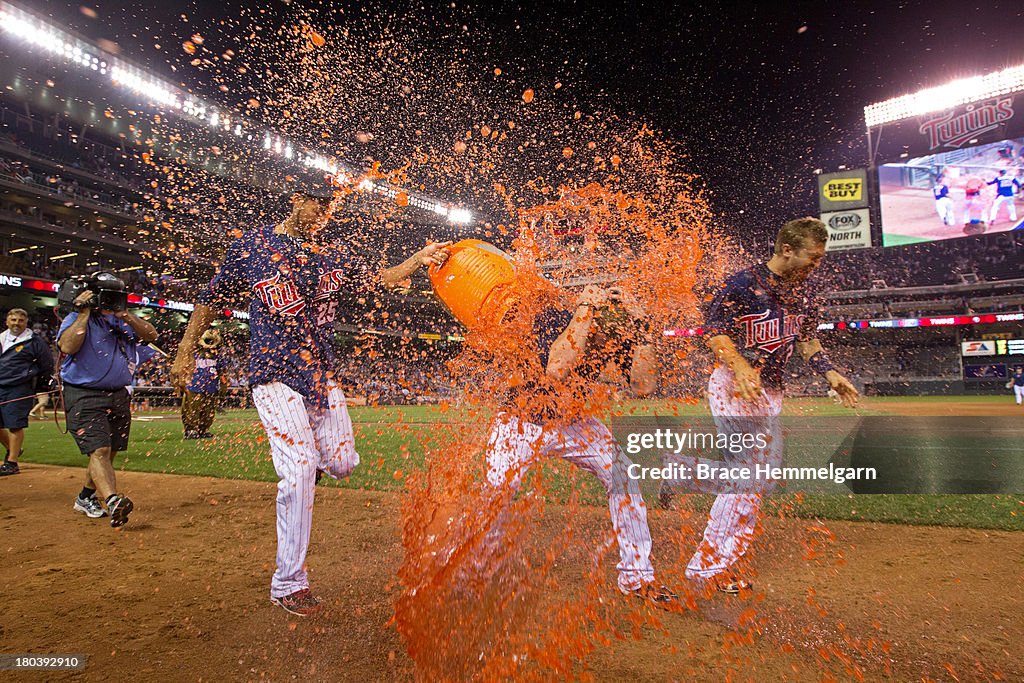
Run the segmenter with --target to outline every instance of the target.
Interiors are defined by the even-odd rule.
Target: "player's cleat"
[[[183,438],[186,440],[194,440],[202,438],[200,432],[196,431],[186,431]]]
[[[198,438],[202,439],[213,438],[214,434],[213,433],[208,431],[204,431],[199,434]]]
[[[0,476],[8,476],[18,474],[20,473],[20,469],[18,463],[7,460],[4,460],[3,464],[0,467]]]
[[[628,595],[656,604],[662,605],[676,601],[679,596],[663,585],[656,585],[652,583],[647,583],[629,591]]]
[[[127,523],[128,519],[128,515],[133,511],[134,505],[130,498],[123,496],[118,496],[116,494],[107,500],[107,506],[108,512],[111,518],[111,527],[120,527]]]
[[[299,616],[309,616],[315,614],[321,610],[321,603],[320,599],[313,595],[309,588],[304,588],[289,595],[281,597],[272,597],[271,602],[292,614]]]
[[[749,591],[753,589],[753,584],[747,580],[741,579],[725,578],[715,582],[715,587],[718,592],[730,595],[737,595],[745,591]]]
[[[95,519],[107,516],[107,512],[99,503],[95,496],[87,498],[76,497],[73,510],[84,513],[87,517]]]

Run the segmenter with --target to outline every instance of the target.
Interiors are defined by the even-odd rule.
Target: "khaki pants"
[[[182,423],[186,432],[207,432],[213,424],[219,397],[218,395],[197,394],[185,391],[182,403]]]

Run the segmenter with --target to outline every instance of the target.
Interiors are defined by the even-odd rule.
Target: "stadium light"
[[[870,105],[864,108],[866,125],[870,128],[887,123],[947,109],[977,101],[1024,90],[1024,64],[985,75],[956,80],[941,86],[931,88]]]
[[[66,253],[61,255],[50,257],[49,261],[59,260],[63,259],[77,256],[79,254],[76,252]]]
[[[49,23],[44,19],[5,0],[0,0],[0,33],[8,33],[60,58],[106,76],[113,86],[128,90],[154,103],[172,108],[189,120],[233,133],[238,139],[259,140],[257,125],[240,117],[233,118],[228,111],[202,100],[118,57],[110,55],[96,46]],[[295,162],[309,170],[318,170],[345,181],[356,173],[319,153],[303,151],[300,146],[271,132],[263,132],[263,148],[288,161]],[[447,217],[451,223],[470,223],[473,215],[466,209],[449,209],[440,201],[405,190],[412,206]],[[396,197],[399,189],[364,181],[359,187],[391,197]]]

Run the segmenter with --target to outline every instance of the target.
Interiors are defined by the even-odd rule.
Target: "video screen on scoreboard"
[[[972,364],[964,365],[964,379],[1006,379],[1007,375],[1007,367],[1005,363],[997,363],[995,364]]]
[[[881,165],[878,170],[883,246],[893,246],[1014,230],[1024,225],[1024,138],[1015,138]]]

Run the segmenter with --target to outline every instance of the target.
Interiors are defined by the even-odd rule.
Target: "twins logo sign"
[[[958,148],[983,134],[996,129],[1014,117],[1013,101],[1012,97],[1001,97],[988,102],[969,105],[961,111],[952,110],[924,121],[919,126],[919,132],[927,136],[930,151],[942,148]]]

